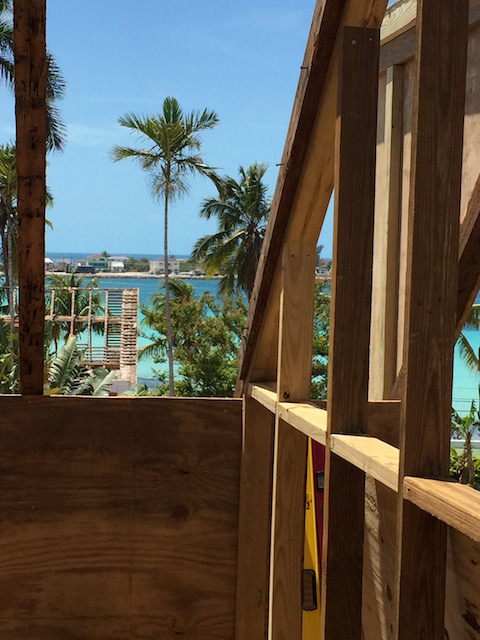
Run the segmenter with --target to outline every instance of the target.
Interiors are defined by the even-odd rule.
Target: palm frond
[[[464,333],[462,332],[460,335],[457,343],[459,348],[460,354],[468,368],[472,371],[477,372],[480,370],[480,360]]]

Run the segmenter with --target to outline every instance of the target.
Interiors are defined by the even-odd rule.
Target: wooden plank
[[[412,6],[409,10],[404,12],[405,22],[401,22],[400,17],[396,18],[395,14],[398,6],[403,11],[402,3],[396,3],[389,9],[390,15],[389,19],[390,23],[389,27],[395,23],[399,29],[396,33],[388,27],[385,32],[385,40],[383,37],[384,32],[383,30],[384,24],[382,24],[382,31],[380,57],[380,71],[384,70],[394,65],[403,65],[415,57],[416,51],[416,20],[411,21],[411,17],[414,10]],[[473,29],[480,21],[480,0],[470,0],[469,15],[469,29]],[[407,5],[413,1],[407,0]],[[416,14],[416,1],[414,0],[415,8]]]
[[[272,379],[275,373],[276,352],[270,348],[278,331],[278,298],[281,276],[280,259],[283,241],[316,243],[330,199],[333,186],[334,162],[333,154],[337,93],[337,74],[339,54],[339,42],[333,47],[338,30],[344,25],[379,27],[385,12],[387,0],[360,0],[346,3],[342,0],[318,0],[301,76],[285,147],[255,285],[250,304],[245,337],[240,356],[239,377],[241,381]]]
[[[276,382],[269,382],[271,383],[255,384],[250,384],[248,388],[248,395],[249,395],[263,406],[275,414],[277,409],[278,398],[276,388]]]
[[[458,291],[455,339],[460,335],[476,296],[480,288],[480,175],[477,180],[470,199],[466,213],[461,225],[459,243]]]
[[[394,491],[398,492],[399,462],[399,450],[380,440],[368,436],[332,434],[330,438],[330,446],[333,453],[363,471]]]
[[[45,306],[44,293],[45,286],[44,279],[46,174],[46,82],[47,74],[45,30],[46,20],[46,0],[14,0],[14,47],[15,69],[16,136],[17,207],[18,217],[19,318],[20,393],[35,395],[43,395],[44,329]]]
[[[279,367],[277,391],[279,399],[294,401],[310,399],[311,390],[312,353],[316,255],[316,245],[285,245],[283,260],[282,298],[280,304],[281,312],[279,330]]]
[[[271,504],[274,418],[273,414],[251,398],[245,396],[244,403],[241,474],[240,478],[239,537],[236,605],[236,640],[264,639],[266,635],[268,614],[269,565],[271,529]]]
[[[378,90],[378,62],[379,32],[375,30],[346,27],[343,32],[342,63],[339,84],[336,149],[334,237],[328,397],[328,434],[341,433],[366,433],[368,418],[368,364],[370,331],[371,277],[373,246],[376,125]],[[361,638],[364,499],[365,473],[336,456],[327,448],[322,577],[322,625],[326,640],[342,637],[353,640]],[[349,320],[352,307],[356,310],[356,321],[353,325]]]
[[[416,23],[417,5],[417,0],[400,0],[387,10],[381,26],[380,37],[382,46],[388,42],[404,33],[413,27]]]
[[[470,487],[454,482],[422,478],[405,477],[403,484],[403,494],[404,498],[443,522],[464,534],[475,541],[480,542],[480,492]]]
[[[130,638],[174,640],[180,636],[200,640],[234,640],[239,477],[241,449],[241,401],[146,398],[59,398],[3,397],[0,421],[0,444],[2,452],[0,492],[1,521],[0,526],[0,636],[6,640],[25,638],[48,640],[74,637],[95,640]]]
[[[274,451],[273,482],[272,505],[272,531],[270,565],[270,591],[268,633],[269,640],[302,640],[302,579],[304,544],[306,472],[307,450],[308,438],[277,417]]]
[[[368,427],[367,431],[370,436],[373,436],[397,448],[399,445],[399,431],[401,403],[397,399],[377,402],[369,402],[368,411]]]
[[[278,416],[285,422],[317,442],[324,445],[326,444],[327,423],[327,414],[326,410],[304,403],[279,403],[278,408]]]
[[[268,640],[302,640],[302,579],[305,525],[305,499],[308,437],[282,420],[277,409],[276,417],[273,474],[270,592]],[[279,353],[277,385],[277,397],[294,402],[310,399],[311,379],[316,251],[315,245],[286,245],[283,254],[282,294],[280,302]]]
[[[397,352],[399,276],[400,224],[403,151],[403,68],[397,66],[388,69],[386,80],[384,141],[386,162],[377,164],[377,177],[380,171],[386,175],[386,189],[375,212],[374,254],[373,273],[371,351],[369,390],[370,399],[381,400],[389,397],[397,375]]]
[[[419,0],[417,22],[418,42],[416,86],[414,95],[408,257],[404,368],[405,380],[402,405],[400,479],[406,475],[445,478],[449,475],[450,416],[453,360],[453,339],[456,317],[459,227],[468,17],[468,0]],[[446,526],[404,499],[399,490],[398,587],[398,640],[444,639]]]
[[[474,541],[454,529],[449,528],[448,535],[447,578],[446,609],[445,620],[446,638],[454,639],[458,638],[475,639],[480,631],[480,606],[478,588],[480,581],[480,543]]]

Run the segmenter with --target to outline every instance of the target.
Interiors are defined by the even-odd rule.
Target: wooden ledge
[[[312,404],[308,403],[288,403],[279,403],[278,408],[279,417],[296,429],[322,445],[326,445],[327,433],[327,411]]]
[[[409,477],[405,477],[403,484],[403,494],[404,498],[448,525],[474,540],[480,543],[480,492],[468,486],[448,481]]]
[[[248,389],[248,393],[251,397],[273,413],[276,413],[277,403],[277,399],[276,382],[267,382],[263,383],[249,384]]]
[[[331,451],[394,491],[398,492],[399,464],[399,450],[392,446],[374,437],[359,435],[349,435],[331,434],[330,439]]]

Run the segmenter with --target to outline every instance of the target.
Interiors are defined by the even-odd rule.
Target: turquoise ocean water
[[[456,347],[454,361],[453,398],[453,407],[462,414],[468,412],[472,399],[478,404],[479,396],[478,389],[480,382],[480,374],[469,371],[459,355],[458,349]],[[100,288],[139,288],[140,303],[148,304],[152,295],[157,291],[163,280],[159,278],[117,278],[96,278]],[[216,294],[218,281],[214,279],[206,280],[189,279],[185,281],[194,286],[196,295],[199,296],[206,291]],[[138,368],[138,379],[152,384],[153,378],[152,367],[157,366],[150,360],[140,361]],[[477,353],[480,346],[480,331],[470,330],[466,332],[467,337]],[[139,347],[147,343],[146,339],[138,337],[138,343]],[[142,318],[141,313],[138,321],[140,326]]]

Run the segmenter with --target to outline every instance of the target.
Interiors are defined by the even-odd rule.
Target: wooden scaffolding
[[[0,630],[3,638],[145,639],[187,637],[197,640],[300,640],[302,636],[301,580],[303,564],[306,457],[308,437],[326,445],[327,454],[319,637],[325,640],[471,640],[480,631],[480,493],[448,481],[453,347],[480,281],[479,151],[462,134],[473,129],[464,109],[478,73],[478,0],[403,0],[390,9],[381,35],[387,0],[317,0],[248,320],[236,391],[243,396],[243,439],[240,443],[241,400],[133,399],[43,399],[43,381],[45,150],[45,0],[14,0],[19,234],[21,398],[1,398],[0,432],[1,583]],[[325,409],[310,400],[316,245],[333,189],[335,208],[328,401]]]

